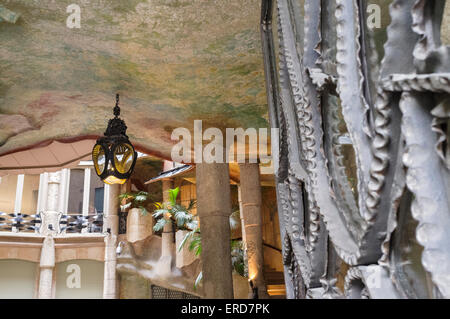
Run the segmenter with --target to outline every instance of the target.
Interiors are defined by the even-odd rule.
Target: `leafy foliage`
[[[245,268],[244,251],[243,244],[242,240],[232,240],[231,243],[231,257],[233,269],[234,271],[243,277],[247,277],[249,275],[245,273]]]
[[[244,250],[242,240],[231,240],[231,255],[232,269],[238,274],[243,277],[247,278],[249,276],[246,272],[244,254]],[[181,251],[186,244],[189,243],[188,250],[194,252],[195,256],[199,256],[202,251],[202,246],[200,229],[197,223],[195,228],[194,228],[186,234],[179,246],[177,251]],[[195,282],[194,286],[195,290],[202,279],[202,272],[200,272]]]
[[[161,218],[159,219],[158,219],[153,228],[156,232],[161,231],[168,222],[165,218]]]
[[[188,207],[184,207],[183,205],[177,203],[177,199],[179,192],[179,187],[169,190],[169,201],[164,203],[158,202],[154,203],[155,209],[153,213],[153,217],[157,219],[157,221],[153,228],[155,232],[161,231],[167,223],[172,223],[180,230],[191,230],[197,228],[198,223],[190,212],[195,206],[195,201],[192,199]]]
[[[139,208],[141,211],[142,215],[146,215],[148,213],[146,207],[151,199],[151,197],[147,192],[143,191],[140,191],[136,193],[123,193],[119,195],[119,199],[121,203],[120,207],[122,211],[125,211],[132,208]]]
[[[196,289],[202,280],[203,275],[202,270],[198,275],[195,281],[194,285],[194,289]]]
[[[176,205],[176,201],[179,191],[179,187],[178,187],[174,189],[170,189],[169,192],[169,198],[170,202],[172,205]]]
[[[200,255],[202,251],[201,237],[197,232],[197,234],[193,236],[190,242],[189,249],[189,250],[194,252],[195,256],[200,256]]]
[[[163,229],[165,224],[170,222],[174,222],[179,230],[188,230],[178,248],[180,252],[187,243],[188,245],[188,250],[192,252],[197,256],[201,256],[202,248],[201,234],[198,222],[190,212],[190,211],[195,205],[195,201],[191,201],[188,208],[176,203],[176,200],[179,192],[179,188],[169,190],[169,202],[165,203],[155,203],[155,208],[153,216],[158,219],[157,223],[153,226],[155,231],[159,231]],[[231,240],[231,258],[233,271],[244,277],[247,277],[245,270],[244,252],[242,240]],[[231,229],[234,230],[239,228],[241,224],[240,216],[240,212],[237,208],[230,216],[229,220]],[[199,285],[202,279],[203,274],[201,271],[197,277],[194,284],[194,290]]]

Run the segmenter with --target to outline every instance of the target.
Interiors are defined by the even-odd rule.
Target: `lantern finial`
[[[114,114],[116,118],[119,116],[120,116],[119,98],[119,93],[117,93],[116,96],[116,104],[114,108]]]

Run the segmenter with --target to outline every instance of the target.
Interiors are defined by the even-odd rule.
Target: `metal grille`
[[[162,287],[152,285],[151,287],[152,295],[153,299],[167,299],[168,297],[168,293],[167,295],[168,290]]]
[[[191,294],[179,291],[171,290],[155,285],[151,285],[152,298],[155,299],[200,299],[199,297]]]
[[[171,299],[184,299],[184,293],[179,291],[168,290],[168,298]]]
[[[200,297],[190,294],[187,293],[183,293],[184,297],[183,299],[200,299]]]

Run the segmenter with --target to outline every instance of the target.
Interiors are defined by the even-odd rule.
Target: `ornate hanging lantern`
[[[99,138],[92,151],[92,157],[97,175],[101,178],[104,183],[111,184],[124,184],[131,175],[133,171],[137,157],[137,154],[126,133],[127,126],[123,120],[119,118],[120,113],[119,100],[119,93],[116,96],[116,104],[114,108],[114,118],[109,120],[108,125],[103,137]]]

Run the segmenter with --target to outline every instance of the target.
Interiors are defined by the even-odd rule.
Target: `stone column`
[[[201,257],[202,261],[203,281],[204,294],[205,298],[211,298],[218,299],[222,298],[233,299],[233,285],[231,259],[230,232],[229,217],[231,212],[230,184],[228,163],[197,163],[196,168],[197,213],[199,217],[202,240],[202,252]]]
[[[45,181],[46,182],[45,189],[46,193],[42,197],[46,199],[45,203],[46,203],[42,218],[40,233],[46,236],[43,243],[40,260],[40,274],[38,298],[43,299],[47,299],[52,298],[53,273],[55,265],[55,250],[53,236],[59,232],[59,205],[60,193],[59,195],[61,176],[61,171],[49,173]]]
[[[263,270],[264,266],[263,253],[262,226],[262,218],[261,205],[262,201],[261,196],[259,165],[250,163],[239,164],[240,170],[240,184],[242,207],[241,213],[244,219],[245,232],[245,240],[247,249],[247,253],[249,280],[252,280],[254,285],[258,288],[258,292],[259,298],[267,298],[267,293]]]
[[[59,208],[60,193],[61,171],[49,173],[46,179],[46,186],[45,188],[46,194],[43,194],[43,198],[45,198],[45,204],[42,219],[42,223],[40,227],[40,233],[44,235],[50,234],[55,235],[60,231],[59,220],[60,215]]]
[[[248,274],[248,267],[247,250],[246,237],[245,230],[245,226],[243,210],[242,201],[241,191],[241,187],[242,186],[238,185],[238,198],[240,215],[241,227],[242,240],[244,252],[244,272]]]
[[[47,199],[47,203],[46,210],[49,211],[56,211],[58,210],[59,200],[59,191],[61,179],[61,171],[50,173],[49,174],[48,178]]]
[[[53,272],[55,265],[55,252],[54,241],[50,233],[44,240],[41,252],[40,263],[40,275],[38,295],[38,299],[51,299],[52,297]]]
[[[107,196],[105,196],[108,202],[105,208],[104,216],[105,222],[105,228],[104,226],[105,232],[109,227],[111,234],[118,235],[119,229],[119,218],[118,214],[119,210],[119,203],[120,185],[115,184],[113,185],[105,185],[105,192],[107,192]]]
[[[175,261],[175,247],[174,238],[175,240],[174,232],[174,228],[172,224],[166,224],[163,229],[162,236],[161,256],[159,262],[159,270],[160,275],[165,276],[169,276],[172,266]],[[173,179],[163,179],[162,182],[163,202],[169,202],[169,190],[174,188]]]
[[[116,251],[117,235],[109,234],[104,238],[105,244],[105,250],[104,273],[104,278],[103,299],[117,299],[117,282],[116,267],[117,263],[116,256]]]
[[[105,238],[105,250],[104,273],[104,278],[103,299],[117,299],[116,260],[116,247],[119,225],[119,219],[118,215],[119,205],[119,199],[120,185],[114,185],[105,185],[105,192],[108,192],[107,198],[108,202],[106,206],[107,211],[105,211],[106,215],[105,222],[106,220],[106,229],[110,228],[110,233]]]

